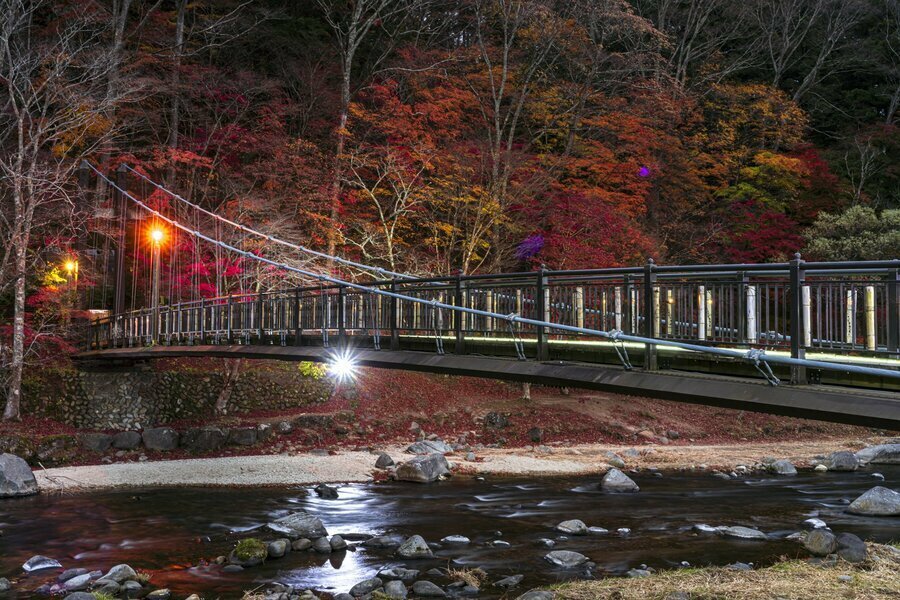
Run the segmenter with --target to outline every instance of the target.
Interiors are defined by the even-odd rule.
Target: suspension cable
[[[516,317],[462,306],[458,307],[440,302],[379,289],[363,284],[342,280],[333,276],[316,273],[269,259],[215,240],[198,231],[194,231],[151,208],[120,187],[93,166],[89,165],[93,171],[129,199],[140,207],[173,226],[210,243],[219,244],[223,248],[248,258],[324,282],[409,302],[496,319],[508,319],[513,322],[573,333],[642,344],[662,346],[744,360],[748,359],[746,351],[712,347],[688,343],[592,329],[520,317]],[[761,362],[886,377],[900,378],[900,370],[887,369],[763,354],[758,357]]]

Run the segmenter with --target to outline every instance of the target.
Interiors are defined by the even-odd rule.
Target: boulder
[[[427,455],[435,453],[444,454],[453,452],[453,448],[443,441],[438,439],[439,440],[424,440],[418,441],[410,445],[406,450],[407,453],[419,455]]]
[[[397,580],[393,580],[387,582],[384,586],[383,594],[389,598],[398,600],[407,598],[408,592],[406,585],[401,581]]]
[[[605,462],[611,466],[620,469],[625,468],[625,464],[624,460],[615,453],[611,451],[607,451],[604,455]]]
[[[583,521],[575,519],[561,522],[556,526],[556,530],[563,533],[571,535],[586,535],[588,532],[588,527]]]
[[[328,554],[332,552],[332,548],[330,542],[327,537],[323,537],[317,539],[313,541],[312,548],[313,551],[324,554]]]
[[[845,472],[854,471],[859,467],[859,460],[854,453],[847,451],[840,451],[831,454],[826,462],[826,466],[829,471]]]
[[[851,503],[846,511],[854,514],[870,516],[900,516],[900,493],[882,486],[876,486],[863,494]]]
[[[429,581],[421,580],[414,583],[412,587],[413,593],[415,596],[426,597],[447,597],[447,593],[437,585]]]
[[[794,465],[788,460],[783,459],[772,462],[769,466],[770,472],[780,475],[796,475],[797,471]]]
[[[402,481],[406,481],[422,483],[428,483],[433,482],[446,475],[450,474],[449,464],[443,454],[434,453],[424,456],[418,456],[400,464],[397,468],[395,474],[395,479]]]
[[[321,498],[328,499],[338,499],[338,490],[335,488],[327,485],[323,483],[321,483],[314,488],[315,493]]]
[[[170,451],[178,448],[179,442],[179,435],[177,431],[169,427],[160,427],[156,428],[145,429],[142,434],[143,443],[146,448],[150,450],[161,451]]]
[[[507,428],[510,424],[509,415],[502,413],[492,411],[484,415],[483,420],[483,425],[488,428],[496,429]]]
[[[826,556],[834,552],[837,548],[837,541],[835,535],[826,529],[813,529],[807,534],[803,544],[806,549],[812,554],[816,556]]]
[[[11,434],[0,434],[0,454],[7,453],[19,456],[28,461],[34,458],[35,454],[35,449],[32,440],[23,436]]]
[[[380,469],[384,469],[394,465],[394,460],[387,453],[381,452],[376,460],[375,467]]]
[[[127,581],[132,581],[136,579],[137,575],[133,568],[126,564],[120,564],[111,568],[104,576],[97,580],[98,585],[108,581],[114,582],[120,585]]]
[[[12,454],[5,453],[0,455],[0,498],[16,497],[37,494],[39,490],[34,474],[24,459]]]
[[[248,446],[256,445],[258,438],[258,430],[254,427],[236,427],[229,430],[227,437],[227,443],[231,445]]]
[[[852,563],[860,563],[866,561],[868,557],[867,547],[864,541],[854,534],[846,533],[841,533],[836,538],[838,555],[845,560]]]
[[[550,552],[544,556],[545,560],[556,566],[564,568],[574,568],[585,564],[589,559],[585,556],[577,552],[562,550],[556,550]]]
[[[767,540],[768,536],[764,533],[756,529],[740,526],[726,526],[717,528],[718,532],[725,537],[731,537],[740,539],[757,540]]]
[[[284,535],[293,540],[301,538],[316,539],[324,537],[328,535],[322,521],[318,518],[305,512],[299,511],[278,519],[266,525],[266,528],[276,533]]]
[[[75,577],[89,573],[88,569],[82,568],[72,568],[64,571],[57,577],[57,582],[63,583],[68,580]]]
[[[162,589],[155,590],[149,593],[145,598],[151,600],[169,600],[171,597],[171,591],[167,588],[160,588]]]
[[[35,458],[44,466],[58,466],[66,464],[79,456],[80,451],[78,442],[75,436],[64,434],[46,436],[37,443],[35,451]]]
[[[396,552],[397,556],[408,559],[415,559],[432,558],[433,554],[431,549],[423,538],[418,535],[413,535],[404,541],[399,547]]]
[[[0,578],[0,593],[8,592],[11,588],[11,584],[7,578]]]
[[[366,596],[373,593],[376,590],[382,587],[383,583],[381,579],[375,577],[356,584],[350,590],[349,594],[355,598]]]
[[[333,552],[338,552],[346,550],[348,547],[348,545],[341,535],[335,535],[330,538],[329,543],[330,547]]]
[[[292,433],[294,428],[292,423],[288,421],[278,421],[275,426],[275,431],[280,435],[286,435]]]
[[[201,453],[214,451],[220,449],[226,441],[226,434],[222,429],[214,427],[200,427],[186,430],[181,437],[181,445],[190,452]]]
[[[277,539],[279,540],[270,541],[267,546],[267,554],[269,558],[281,558],[286,554],[291,547],[290,540],[286,539]]]
[[[41,555],[35,555],[23,564],[23,570],[28,573],[53,568],[62,568],[62,565],[57,560]]]
[[[301,551],[308,550],[312,547],[313,541],[307,538],[299,538],[291,543],[292,550],[297,551]]]
[[[873,446],[865,448],[857,452],[856,455],[860,465],[873,464],[900,464],[900,443],[892,443]]]
[[[524,575],[518,574],[516,575],[510,576],[502,579],[494,583],[494,587],[509,589],[518,586],[524,578]]]
[[[394,579],[409,583],[416,580],[420,574],[420,570],[408,569],[401,567],[395,567],[379,571],[377,576],[382,579],[385,580],[389,579],[394,580]]]
[[[112,446],[113,442],[113,436],[102,433],[89,433],[81,433],[78,437],[79,444],[84,448],[93,452],[104,452]]]
[[[275,431],[273,426],[269,423],[259,423],[256,427],[257,437],[257,441],[261,442],[265,442],[271,439],[275,435]]]
[[[123,431],[116,433],[113,437],[112,444],[114,448],[124,450],[133,450],[140,446],[141,440],[141,434],[136,431]]]
[[[544,431],[539,427],[535,427],[530,429],[527,433],[530,441],[535,444],[539,444],[543,442]]]
[[[617,468],[611,468],[604,476],[601,482],[600,486],[602,490],[613,492],[637,492],[640,488],[634,481]]]
[[[88,573],[76,576],[64,581],[63,586],[66,591],[78,591],[86,589],[91,585],[91,577]]]
[[[334,423],[334,418],[332,415],[324,414],[305,414],[297,416],[293,419],[292,424],[294,427],[302,429],[314,429],[319,430],[333,427]]]

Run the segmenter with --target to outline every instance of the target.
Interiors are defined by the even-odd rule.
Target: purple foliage
[[[650,168],[646,166],[643,166],[639,169],[638,173],[639,177],[645,178],[650,176],[651,172]]]
[[[523,240],[518,246],[515,253],[516,258],[520,260],[527,260],[532,258],[538,254],[543,248],[546,242],[542,234],[532,234]]]

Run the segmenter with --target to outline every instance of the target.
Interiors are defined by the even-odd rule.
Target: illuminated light
[[[331,357],[328,366],[328,371],[330,375],[340,382],[351,381],[356,378],[358,366],[354,357],[349,351],[344,351]]]
[[[641,166],[638,172],[639,177],[645,178],[650,176],[651,172],[650,168],[646,166]]]
[[[64,264],[64,268],[67,272],[71,274],[72,273],[77,269],[77,262],[73,260],[67,260]]]
[[[150,230],[149,235],[151,241],[155,244],[161,244],[165,238],[165,231],[159,227],[155,227]]]

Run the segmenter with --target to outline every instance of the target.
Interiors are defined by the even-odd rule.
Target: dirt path
[[[39,483],[44,491],[67,491],[134,486],[277,485],[300,485],[324,482],[364,482],[373,480],[375,455],[367,452],[347,451],[325,456],[308,453],[139,462],[48,469],[35,472]],[[738,445],[644,446],[582,445],[533,449],[486,450],[478,454],[476,463],[465,461],[462,456],[450,455],[449,460],[459,466],[461,474],[507,475],[514,476],[600,474],[605,468],[604,454],[610,450],[625,458],[628,468],[680,469],[705,465],[710,469],[751,465],[766,457],[788,458],[800,466],[808,466],[814,457],[845,449],[856,450],[866,445],[882,442],[883,438],[764,443]],[[399,446],[384,449],[398,461],[407,457]]]

